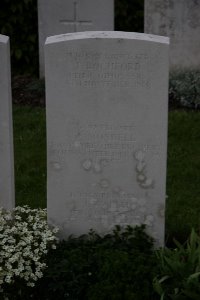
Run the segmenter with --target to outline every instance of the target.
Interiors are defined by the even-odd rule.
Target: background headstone
[[[44,76],[44,44],[47,37],[49,36],[67,33],[74,32],[97,30],[114,30],[114,0],[38,0],[38,12],[39,34],[39,48],[40,70],[40,77]]]
[[[0,206],[11,210],[14,206],[14,171],[13,148],[12,118],[11,82],[10,65],[10,53],[9,38],[6,36],[0,35]]]
[[[156,34],[170,37],[170,65],[171,69],[182,69],[186,68],[193,69],[199,69],[200,67],[200,1],[196,0],[145,0],[145,33]]]
[[[78,234],[87,233],[91,227],[101,233],[109,232],[116,224],[126,225],[147,224],[155,238],[162,244],[164,239],[164,219],[165,197],[167,131],[168,93],[168,38],[133,33],[113,32],[87,32],[81,33],[61,35],[48,38],[45,46],[46,50],[45,63],[47,123],[47,205],[49,222],[58,225],[61,229],[61,235]]]

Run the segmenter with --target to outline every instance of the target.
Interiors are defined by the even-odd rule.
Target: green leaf
[[[159,283],[162,283],[171,277],[167,275],[165,276],[163,276],[159,281]]]
[[[159,280],[156,278],[154,278],[153,283],[154,290],[156,291],[158,295],[162,296],[164,292],[161,283],[160,285],[160,280]]]
[[[22,51],[20,49],[16,49],[14,53],[15,57],[19,60],[22,56]]]
[[[189,283],[195,279],[196,279],[200,276],[200,272],[196,272],[196,273],[190,275],[187,280],[187,283]]]

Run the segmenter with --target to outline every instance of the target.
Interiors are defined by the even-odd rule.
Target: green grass
[[[45,112],[44,108],[24,106],[13,106],[14,145],[15,161],[15,189],[16,205],[29,205],[33,208],[39,207],[46,208],[46,143]]]
[[[195,227],[198,231],[200,228],[200,113],[192,111],[172,111],[169,115],[168,144],[168,161],[167,184],[167,194],[166,225],[167,233],[181,237],[185,237],[186,232],[188,235],[191,227]]]
[[[170,237],[184,238],[189,234],[191,227],[195,227],[198,231],[200,228],[200,113],[191,111],[171,111],[169,114],[168,149],[167,197],[166,208],[166,235]],[[16,201],[17,205],[29,204],[32,207],[46,207],[46,144],[45,121],[45,110],[42,108],[35,108],[20,106],[14,106],[13,110],[14,128],[15,166],[16,190]]]

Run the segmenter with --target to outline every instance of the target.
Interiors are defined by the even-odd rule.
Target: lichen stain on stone
[[[82,166],[85,171],[87,171],[91,170],[92,166],[92,161],[90,159],[86,159],[88,160],[83,161]]]
[[[138,161],[143,162],[145,158],[145,155],[143,151],[140,150],[138,151],[134,154],[135,159]]]
[[[133,155],[137,162],[136,165],[136,179],[140,187],[145,189],[154,188],[154,180],[150,178],[148,178],[146,174],[146,170],[145,153],[141,150],[139,150],[135,152],[134,155]]]
[[[165,216],[165,210],[163,209],[159,211],[159,214],[161,218],[164,218]]]
[[[141,173],[143,170],[144,172],[144,170],[146,166],[146,165],[143,161],[139,161],[136,166],[137,171]]]
[[[154,183],[153,179],[149,178],[147,178],[144,182],[140,183],[140,186],[144,188],[153,188],[154,187]]]
[[[100,164],[99,163],[95,163],[93,169],[95,173],[101,173],[102,172],[102,168]]]
[[[100,162],[99,162],[102,167],[106,167],[109,163],[110,162],[106,159],[100,159]]]
[[[147,215],[145,219],[144,224],[150,227],[154,226],[153,225],[154,220],[154,216],[152,215]]]
[[[58,171],[61,170],[61,166],[59,162],[52,162],[51,165],[52,166],[54,170]]]
[[[105,167],[107,166],[108,162],[106,159],[102,159],[94,163],[91,159],[86,159],[82,162],[82,166],[85,171],[89,171],[91,170],[96,174],[102,173]]]
[[[164,218],[165,216],[165,208],[164,204],[160,204],[158,207],[157,216],[160,218]]]
[[[108,179],[104,178],[100,180],[99,184],[101,188],[108,188],[110,185],[110,183]]]
[[[137,181],[141,183],[145,181],[146,180],[146,176],[142,174],[138,174],[137,179]]]

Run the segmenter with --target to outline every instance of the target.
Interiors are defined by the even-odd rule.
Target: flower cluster
[[[24,280],[28,286],[34,286],[36,281],[42,277],[46,265],[44,260],[49,248],[56,248],[57,239],[54,234],[59,230],[55,228],[51,230],[47,223],[47,214],[46,209],[31,209],[27,206],[13,208],[13,211],[7,211],[1,208],[0,211],[0,287],[3,292],[3,285],[7,283],[10,284],[14,282],[16,278],[20,278]]]

